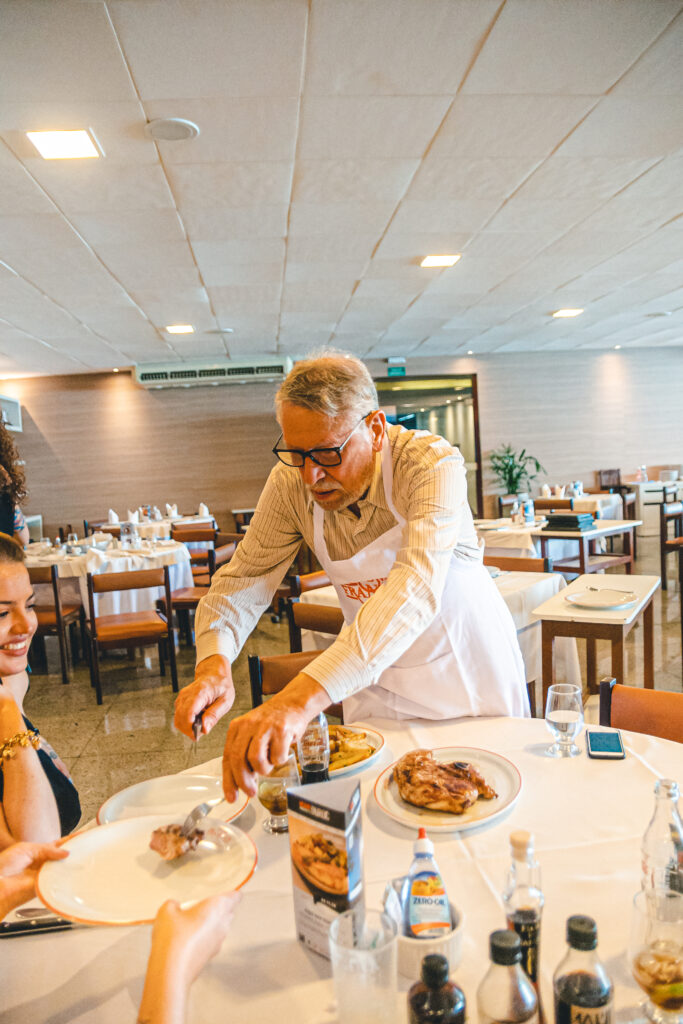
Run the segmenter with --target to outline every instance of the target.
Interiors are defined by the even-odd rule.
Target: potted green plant
[[[524,489],[525,481],[527,486],[541,473],[545,473],[544,469],[537,458],[527,453],[525,448],[517,453],[508,443],[491,452],[490,461],[492,471],[498,482],[505,489],[505,494],[514,495]]]

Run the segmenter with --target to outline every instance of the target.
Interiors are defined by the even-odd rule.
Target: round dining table
[[[376,779],[397,757],[414,748],[474,747],[506,757],[521,774],[521,792],[498,820],[468,832],[430,833],[449,897],[465,916],[462,961],[453,973],[468,1000],[468,1021],[477,1022],[476,990],[488,966],[488,934],[506,924],[501,895],[509,862],[509,834],[516,828],[534,833],[545,898],[541,937],[541,992],[547,1014],[552,1019],[552,973],[565,951],[565,924],[569,914],[588,914],[597,920],[600,955],[615,985],[615,1019],[622,1023],[641,1019],[638,1007],[642,997],[631,976],[627,954],[632,899],[640,885],[640,843],[653,811],[655,782],[660,776],[683,780],[683,745],[639,734],[624,733],[625,761],[589,760],[585,754],[585,734],[577,738],[582,754],[569,760],[545,756],[551,738],[543,720],[500,718],[436,722],[373,720],[370,724],[386,738],[378,760],[356,774],[362,790],[365,897],[367,907],[378,907],[387,880],[407,873],[417,831],[386,816],[372,792]],[[275,1019],[307,1024],[330,1024],[337,1021],[329,961],[296,941],[288,837],[263,832],[264,810],[254,798],[234,824],[249,833],[258,848],[258,867],[246,886],[232,926],[219,954],[203,971],[192,989],[187,1024],[258,1024]],[[118,1024],[136,1019],[150,942],[150,927],[79,927],[63,932],[8,938],[0,945],[2,968],[1,1024]],[[406,1022],[405,993],[412,979],[398,975],[395,1021]],[[220,775],[220,758],[191,771]],[[116,884],[114,879],[102,878],[102,887]]]

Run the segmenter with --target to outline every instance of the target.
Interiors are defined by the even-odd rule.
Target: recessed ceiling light
[[[585,311],[581,308],[563,308],[552,313],[553,318],[572,318],[578,316]]]
[[[461,257],[461,254],[441,254],[439,255],[428,255],[421,262],[420,266],[424,268],[444,268],[453,266]]]
[[[618,344],[614,346],[615,350],[617,350],[621,349],[621,345]]]
[[[90,132],[86,130],[70,130],[66,131],[32,131],[25,133],[41,156],[45,159],[63,159],[100,158],[101,152]]]
[[[118,373],[119,372],[119,368],[113,368],[112,372],[114,373]]]
[[[195,333],[192,325],[186,324],[167,325],[165,330],[170,334],[178,335]]]

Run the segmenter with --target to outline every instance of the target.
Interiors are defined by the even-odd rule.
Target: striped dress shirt
[[[468,503],[464,460],[460,452],[440,436],[390,425],[386,430],[392,454],[394,506],[406,520],[401,547],[385,583],[364,602],[352,623],[343,627],[335,641],[305,668],[306,674],[320,683],[335,703],[373,683],[406,651],[437,614],[451,556],[481,562],[482,554]],[[303,541],[313,550],[313,505],[298,470],[278,463],[271,471],[246,534],[230,562],[214,575],[210,590],[198,607],[196,619],[197,662],[219,653],[233,662],[282,580]],[[365,496],[358,502],[359,518],[348,509],[324,513],[324,535],[330,559],[347,559],[396,525],[384,494],[380,455],[376,454],[373,480]],[[391,625],[398,610],[402,621],[414,624],[398,631]]]

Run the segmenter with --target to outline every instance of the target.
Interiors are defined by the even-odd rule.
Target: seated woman
[[[23,700],[28,688],[27,661],[29,645],[37,627],[36,615],[33,609],[34,597],[21,546],[8,535],[0,533],[0,850],[17,841],[50,842],[73,830],[81,816],[78,794],[63,763],[23,713]]]

